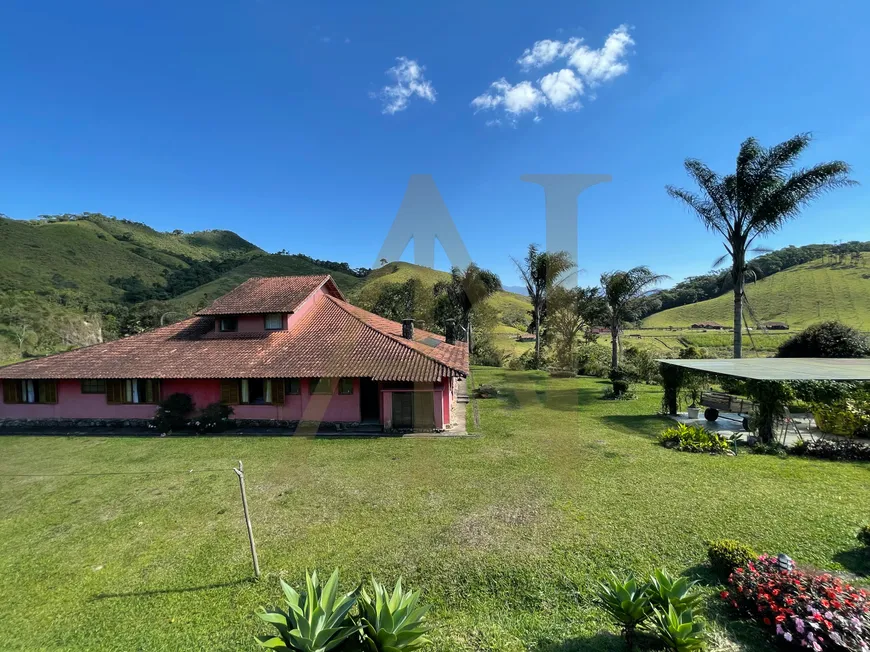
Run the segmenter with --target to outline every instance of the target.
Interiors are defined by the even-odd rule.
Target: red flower
[[[728,598],[730,594],[729,593],[728,591],[723,590],[720,594],[720,596],[723,600]]]
[[[775,619],[777,623],[781,623],[785,621],[786,620],[786,616],[782,614],[778,615],[777,615]]]
[[[769,618],[765,617],[763,620],[764,624],[770,626],[771,624],[771,622]]]

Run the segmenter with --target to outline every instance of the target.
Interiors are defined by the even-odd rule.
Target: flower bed
[[[824,650],[842,650],[870,652],[870,644],[866,640],[870,635],[870,599],[865,589],[856,589],[831,574],[812,575],[798,570],[782,570],[775,558],[762,554],[757,561],[734,571],[728,579],[732,589],[721,592],[721,597],[733,607],[752,617],[775,634],[778,641],[820,652]]]

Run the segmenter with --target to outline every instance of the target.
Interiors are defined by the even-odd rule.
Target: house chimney
[[[445,342],[452,345],[456,343],[456,337],[455,320],[449,318],[446,323],[445,336]]]
[[[402,321],[402,336],[406,339],[413,340],[414,330],[414,319],[407,318]]]

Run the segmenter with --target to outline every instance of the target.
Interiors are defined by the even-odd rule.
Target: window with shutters
[[[264,324],[265,330],[282,330],[284,326],[283,314],[279,313],[274,313],[270,314],[266,314],[264,319],[266,324]]]
[[[106,387],[107,404],[157,404],[160,400],[160,381],[155,379],[125,379],[106,381]]]
[[[299,378],[291,378],[285,380],[285,390],[287,395],[301,395],[301,382]]]
[[[329,378],[311,378],[309,381],[309,390],[310,394],[320,394],[331,395],[332,391],[331,382]]]
[[[81,379],[81,394],[106,394],[106,381],[101,379]]]
[[[339,395],[353,395],[353,378],[341,378],[339,381]]]
[[[221,403],[225,405],[238,405],[240,402],[240,382],[237,380],[231,379],[221,380]]]
[[[46,404],[57,404],[57,383],[53,380],[4,380],[3,385],[3,399],[6,404],[33,404],[37,403]]]

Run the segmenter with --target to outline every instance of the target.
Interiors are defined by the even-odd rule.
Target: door
[[[435,424],[434,413],[434,396],[432,392],[393,392],[392,397],[392,405],[393,427],[400,429],[432,430]]]
[[[380,394],[377,382],[369,378],[360,378],[360,407],[361,421],[366,422],[378,422],[380,419]]]
[[[402,429],[406,429],[413,428],[414,423],[413,419],[414,413],[414,392],[392,392],[392,422],[393,428]]]

